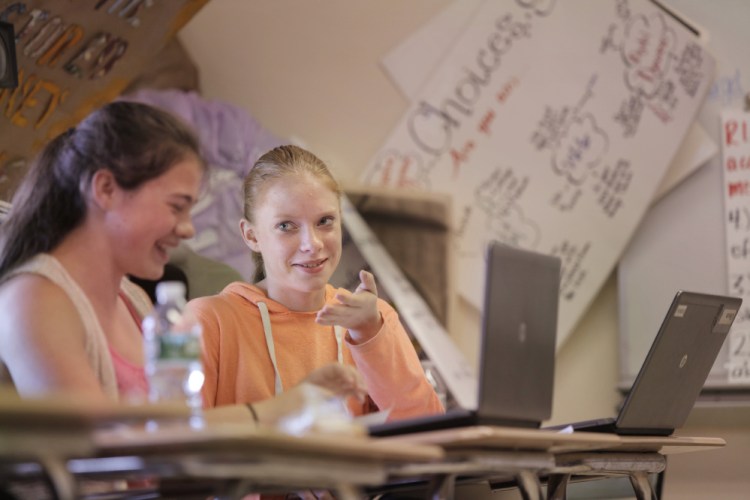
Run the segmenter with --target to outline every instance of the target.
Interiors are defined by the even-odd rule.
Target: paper
[[[659,186],[652,202],[655,203],[686,178],[698,168],[704,165],[718,153],[718,145],[709,137],[704,128],[697,123],[693,123],[690,128],[684,141],[667,171]]]
[[[445,54],[464,30],[483,0],[456,0],[445,8],[428,23],[383,58],[382,65],[396,86],[411,101],[415,100],[419,90],[426,82]],[[698,123],[693,122],[683,143],[661,182],[654,198],[655,202],[676,186],[689,175],[712,158],[718,151],[718,146]],[[705,39],[705,30],[701,30],[702,38]]]
[[[354,423],[359,424],[366,427],[383,424],[386,422],[391,412],[391,408],[375,412],[358,416],[352,419]]]
[[[687,29],[650,2],[636,1],[619,10],[616,2],[595,2],[583,9],[566,2],[483,3],[469,25],[417,95],[415,101],[365,171],[362,181],[376,185],[420,189],[453,194],[454,245],[458,255],[458,291],[479,309],[483,287],[483,255],[487,240],[494,239],[562,257],[563,267],[558,343],[563,343],[611,270],[650,202],[684,138],[713,77],[714,60]]]
[[[383,58],[382,65],[400,91],[410,100],[417,96],[419,91],[425,83],[429,74],[433,71],[460,35],[479,6],[485,0],[456,0],[447,6],[427,24],[413,34]]]
[[[729,334],[729,351],[726,365],[728,373],[728,382],[732,384],[745,384],[750,382],[750,113],[737,110],[727,110],[722,113],[722,169],[724,182],[723,186],[726,230],[727,275],[730,294],[743,298],[743,303]]]

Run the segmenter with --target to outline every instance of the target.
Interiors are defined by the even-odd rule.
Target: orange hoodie
[[[206,377],[203,389],[204,407],[261,401],[274,396],[275,374],[265,339],[260,312],[256,304],[260,301],[265,302],[269,310],[273,340],[279,372],[284,389],[295,386],[316,368],[337,361],[337,346],[333,327],[315,323],[316,312],[296,312],[269,298],[257,286],[235,281],[217,295],[194,299],[187,306],[195,313],[203,328],[203,360]],[[355,365],[365,379],[370,397],[381,410],[391,408],[390,420],[443,412],[442,405],[426,378],[414,349],[394,309],[382,299],[378,299],[378,308],[384,320],[381,330],[370,341],[357,345],[344,341],[343,363]],[[353,412],[358,415],[367,412],[367,404],[349,405]],[[326,300],[331,300],[336,291],[330,284],[326,286]]]

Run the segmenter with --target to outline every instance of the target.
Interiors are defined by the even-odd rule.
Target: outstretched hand
[[[352,341],[356,344],[363,343],[375,336],[380,329],[383,321],[377,306],[377,289],[374,276],[368,272],[363,270],[359,272],[360,283],[353,293],[343,288],[338,289],[333,301],[326,303],[316,316],[316,322],[325,325],[338,325],[348,329]]]

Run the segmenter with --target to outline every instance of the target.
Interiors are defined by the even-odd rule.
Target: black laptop
[[[674,430],[683,426],[697,399],[742,303],[742,298],[678,291],[674,298],[643,364],[616,418],[605,418],[554,426],[547,429],[561,429],[569,426],[576,430],[591,432],[606,432],[624,435],[671,435]]]
[[[561,263],[559,258],[492,242],[486,251],[486,271],[480,352],[477,409],[454,409],[442,414],[394,421],[369,426],[370,436],[385,436],[477,425],[491,425],[521,427],[539,427],[542,421],[549,418],[552,410],[555,354]]]

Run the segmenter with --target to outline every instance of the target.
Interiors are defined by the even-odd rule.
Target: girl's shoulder
[[[255,302],[255,297],[263,297],[262,293],[256,286],[243,282],[239,281],[228,284],[220,293],[213,295],[193,298],[188,303],[188,307],[192,310],[200,314],[221,314],[238,313],[242,310],[245,315],[249,305],[253,307],[250,309],[257,309]]]
[[[58,311],[60,307],[69,306],[73,309],[73,302],[71,296],[72,291],[65,286],[65,282],[55,278],[55,271],[47,272],[46,266],[25,265],[11,273],[0,283],[0,310],[6,313],[11,311],[8,308],[11,303],[17,307],[26,304],[31,305],[37,312],[44,311]]]
[[[10,337],[24,337],[30,342],[42,341],[50,335],[66,336],[72,340],[83,339],[83,321],[69,291],[42,275],[31,273],[20,273],[6,280],[0,287],[0,338],[4,343],[10,341]]]
[[[129,303],[133,306],[140,317],[144,317],[150,312],[153,307],[151,300],[147,294],[142,288],[125,277],[121,283],[121,291]]]

